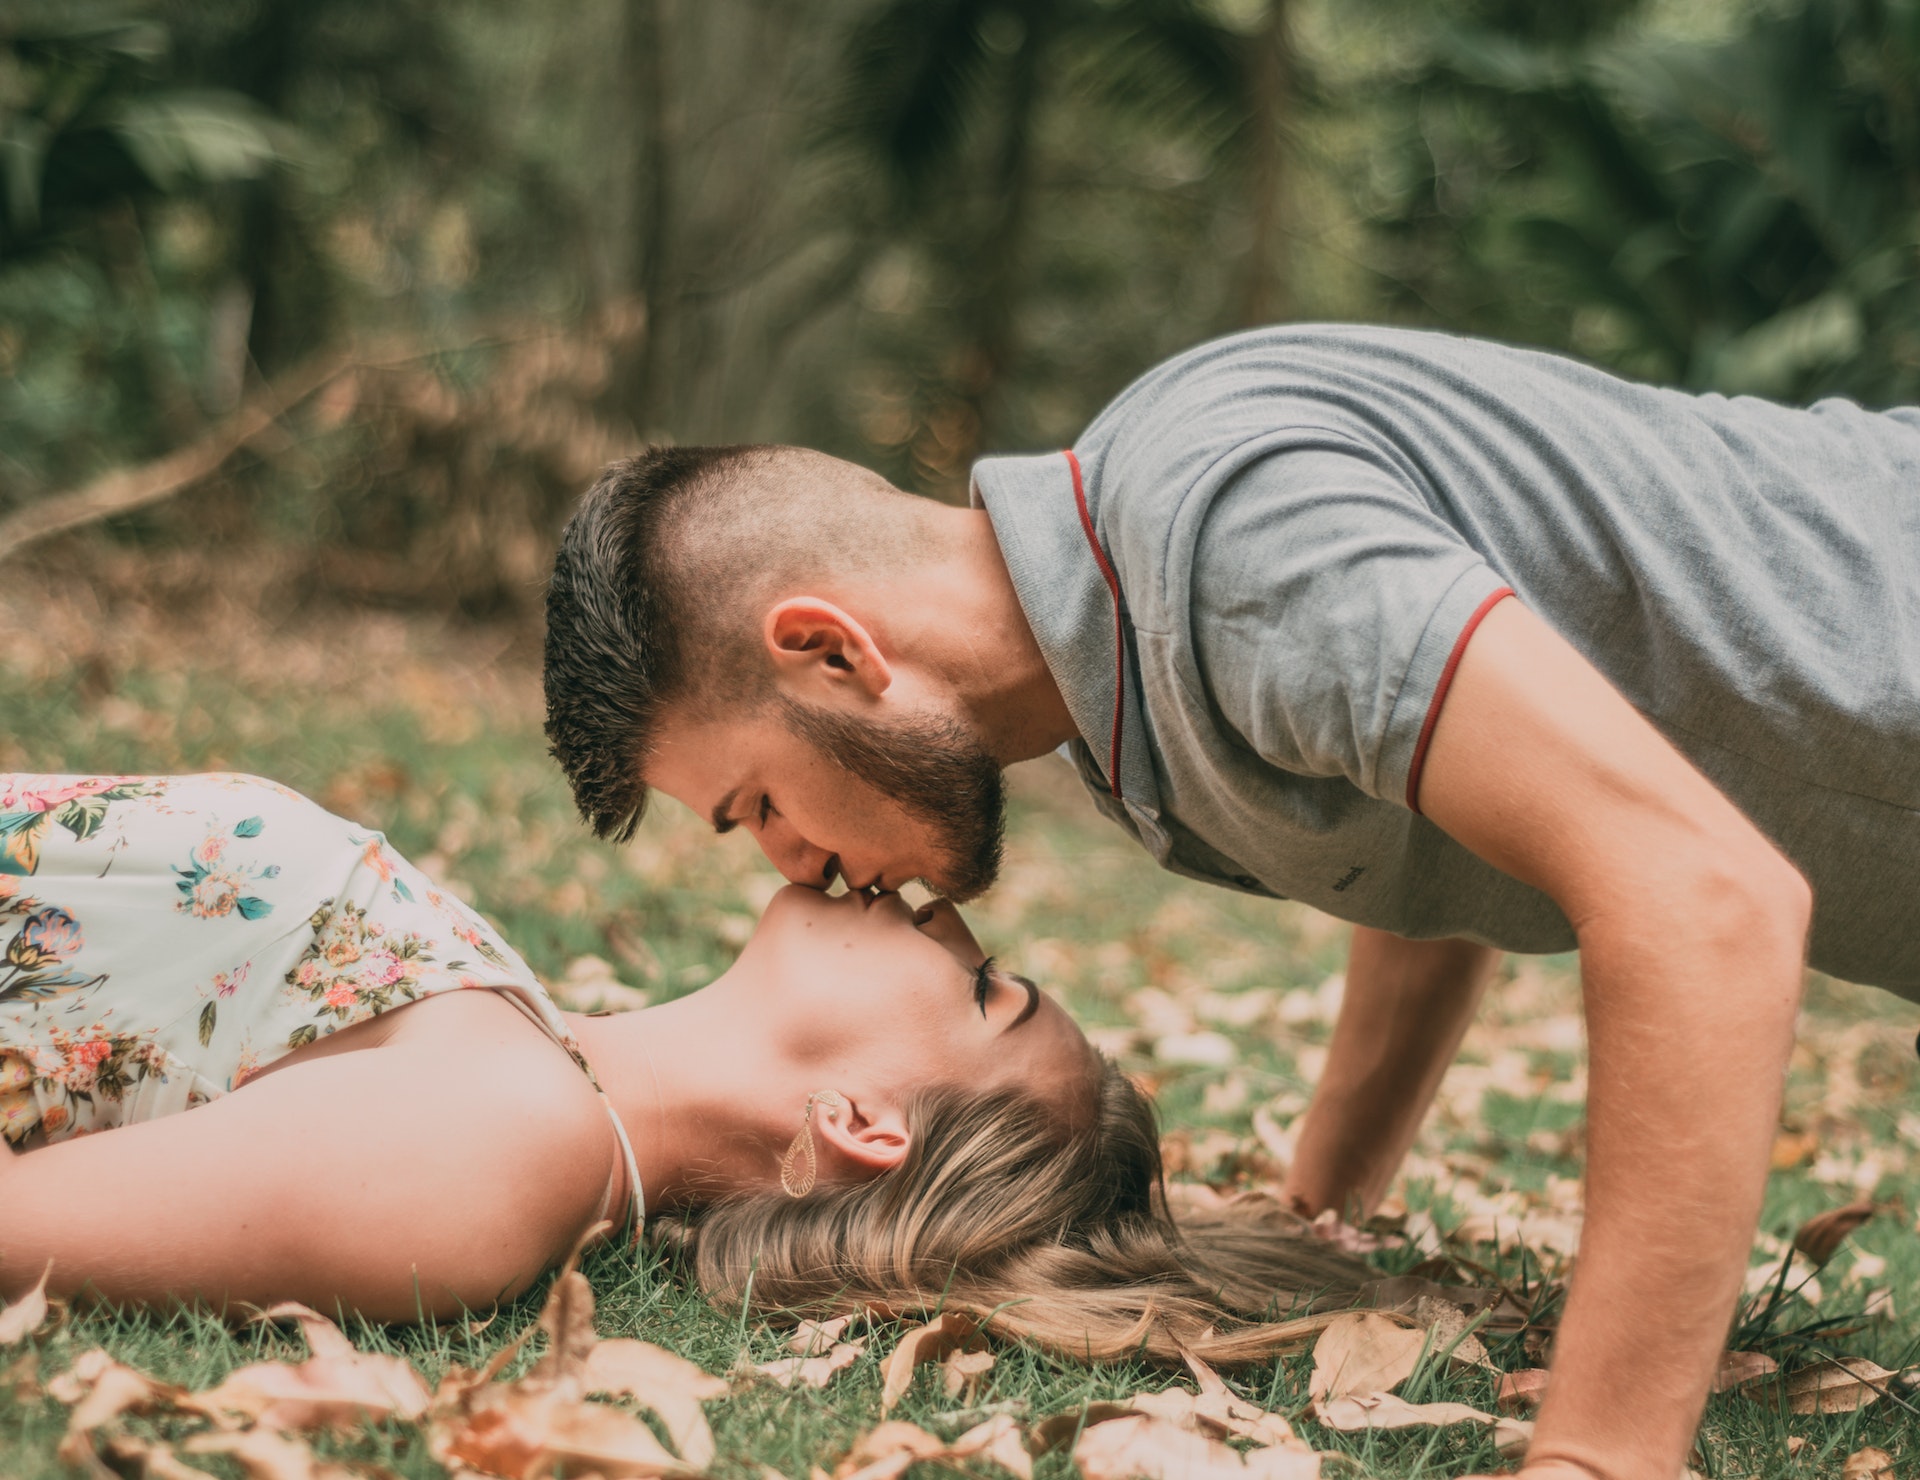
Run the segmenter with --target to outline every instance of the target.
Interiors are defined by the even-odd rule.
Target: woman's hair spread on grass
[[[1183,1347],[1216,1364],[1251,1361],[1300,1346],[1320,1322],[1300,1319],[1315,1310],[1352,1303],[1371,1270],[1302,1230],[1304,1226],[1269,1203],[1264,1213],[1232,1209],[1175,1222],[1166,1209],[1154,1111],[1148,1096],[1103,1058],[1094,1123],[1076,1129],[1037,1097],[1017,1091],[928,1090],[909,1108],[912,1148],[900,1168],[867,1182],[823,1187],[798,1201],[779,1193],[738,1195],[697,1214],[683,1232],[695,1279],[717,1301],[809,1316],[871,1307],[904,1314],[940,1307],[990,1318],[990,1329],[1086,1360],[1139,1356],[1176,1361]]]

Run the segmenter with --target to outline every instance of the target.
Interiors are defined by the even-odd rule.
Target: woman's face
[[[1027,980],[992,966],[953,905],[941,900],[914,910],[897,894],[825,893],[791,885],[774,896],[734,973],[746,984],[752,1010],[786,1055],[799,1062],[883,1074],[904,1091],[920,1085],[949,1084],[985,1090],[1015,1083],[1045,1094],[1057,1087],[1066,1101],[1090,1087],[1096,1066],[1090,1047],[1066,1011]]]

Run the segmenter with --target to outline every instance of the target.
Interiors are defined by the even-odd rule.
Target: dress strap
[[[644,1191],[635,1155],[627,1131],[579,1046],[567,1028],[557,1008],[542,989],[535,995],[522,984],[492,988],[512,1002],[532,1021],[569,1054],[588,1079],[606,1112],[614,1133],[629,1178],[631,1237],[637,1241],[644,1229],[646,1210]],[[611,1180],[603,1196],[597,1218],[609,1216],[617,1178]]]

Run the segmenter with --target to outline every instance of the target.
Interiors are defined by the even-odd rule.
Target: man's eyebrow
[[[730,815],[740,788],[736,787],[731,789],[716,802],[710,814],[710,819],[715,832],[722,835],[730,832],[738,826],[738,822]]]
[[[1028,999],[1025,1005],[1003,1032],[1012,1032],[1034,1016],[1040,1003],[1040,993],[1035,983],[1023,976],[1013,973],[1001,973],[1006,979],[1019,985],[1026,991]]]

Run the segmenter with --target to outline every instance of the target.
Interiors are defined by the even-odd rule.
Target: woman
[[[994,1311],[999,1327],[1086,1355],[1141,1350],[1171,1356],[1183,1340],[1220,1359],[1260,1355],[1294,1335],[1285,1325],[1223,1320],[1222,1304],[1256,1316],[1286,1313],[1301,1292],[1350,1294],[1362,1270],[1311,1241],[1219,1222],[1178,1232],[1163,1212],[1152,1107],[1034,984],[995,968],[950,905],[910,910],[898,896],[781,891],[738,961],[710,987],[646,1011],[597,1019],[562,1013],[493,929],[367,832],[266,780],[218,777],[0,777],[0,1123],[15,1151],[0,1156],[0,1294],[18,1293],[52,1260],[54,1290],[120,1301],[346,1305],[376,1319],[407,1320],[481,1306],[523,1289],[602,1218],[669,1214],[699,1282],[720,1298],[787,1310],[940,1302]]]

